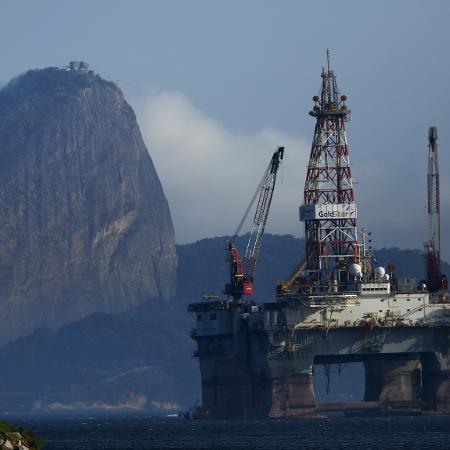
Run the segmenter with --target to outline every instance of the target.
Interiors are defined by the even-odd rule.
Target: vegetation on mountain
[[[28,429],[22,426],[15,426],[5,421],[0,420],[0,445],[2,449],[23,450],[38,450],[42,448],[44,442],[42,438],[36,436]]]

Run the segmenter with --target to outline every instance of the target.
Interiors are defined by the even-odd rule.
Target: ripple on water
[[[215,421],[191,422],[176,418],[120,417],[115,416],[102,418],[48,417],[21,418],[15,421],[33,428],[38,434],[46,438],[45,450],[108,450],[185,449],[238,450],[245,449],[266,450],[270,449],[283,450],[306,448],[322,449],[331,448],[398,449],[448,448],[450,440],[450,417],[402,417],[380,418],[356,418],[334,417],[324,420],[277,420],[238,422],[240,421]]]

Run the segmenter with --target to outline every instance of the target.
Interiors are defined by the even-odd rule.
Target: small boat
[[[209,411],[205,409],[200,406],[193,406],[183,413],[183,417],[188,420],[201,420],[210,419],[210,415]]]

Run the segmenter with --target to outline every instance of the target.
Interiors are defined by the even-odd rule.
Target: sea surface
[[[256,449],[260,450],[275,449],[413,449],[450,448],[450,416],[376,417],[333,417],[326,419],[274,420],[254,421],[188,421],[184,419],[141,416],[113,417],[50,417],[8,418],[11,422],[28,426],[46,440],[44,450],[89,450],[118,449],[122,450],[167,449]]]

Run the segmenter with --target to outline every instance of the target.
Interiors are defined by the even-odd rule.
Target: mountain
[[[168,205],[160,182],[139,130],[134,113],[118,87],[90,71],[49,68],[42,70],[32,70],[10,82],[0,93],[0,309],[1,313],[0,344],[28,334],[40,327],[54,328],[98,312],[114,313],[134,307],[151,299],[167,300],[174,295],[177,260],[173,228]]]
[[[191,357],[196,347],[189,336],[189,330],[195,324],[185,309],[188,303],[199,299],[202,291],[220,292],[229,271],[223,257],[227,237],[218,237],[177,246],[179,260],[176,298],[170,302],[150,301],[119,314],[97,313],[76,322],[67,324],[56,330],[41,329],[0,349],[0,360],[5,361],[0,378],[0,411],[50,411],[54,412],[97,409],[106,411],[143,410],[157,412],[187,407],[200,397],[200,378],[197,360]],[[256,301],[271,301],[277,280],[283,279],[303,253],[303,240],[288,236],[265,235],[255,281]],[[315,369],[315,393],[321,401],[358,400],[364,390],[361,365],[350,365],[344,370],[342,378],[332,372],[330,394],[326,394],[326,378],[322,367]],[[397,274],[422,278],[423,259],[419,250],[381,249],[376,254],[377,262],[397,264]],[[246,240],[245,236],[237,239],[237,246],[242,247]],[[448,264],[444,264],[444,271],[450,273]]]

